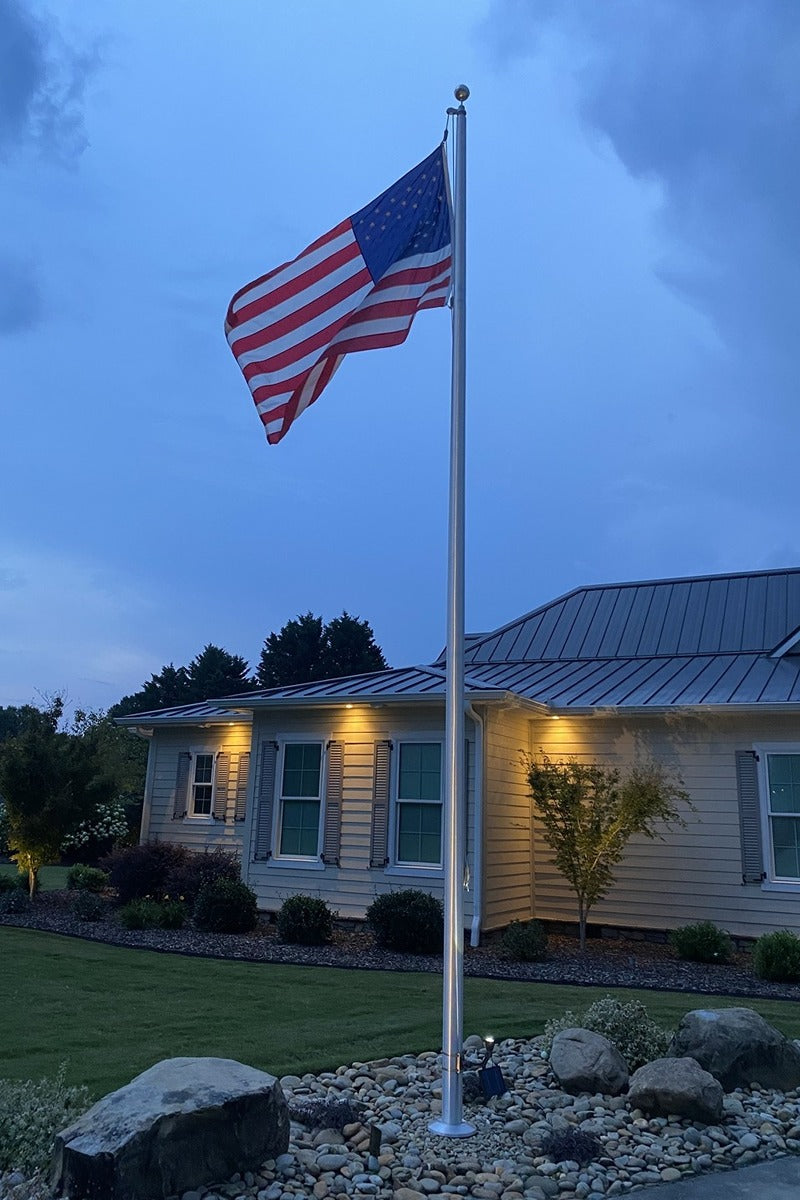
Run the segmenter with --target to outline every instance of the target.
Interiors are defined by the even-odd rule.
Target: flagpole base
[[[429,1122],[428,1127],[429,1131],[434,1134],[440,1136],[460,1138],[472,1136],[476,1131],[476,1127],[469,1122],[449,1123],[440,1119]]]

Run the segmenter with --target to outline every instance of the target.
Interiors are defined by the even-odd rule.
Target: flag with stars
[[[296,418],[317,399],[347,353],[403,343],[418,310],[446,305],[451,279],[450,204],[444,143],[379,197],[308,246],[297,258],[246,285],[231,300],[225,325],[228,342],[248,384],[270,444],[280,442]]]

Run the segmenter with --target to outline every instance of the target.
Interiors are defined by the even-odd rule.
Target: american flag
[[[450,206],[444,143],[432,154],[364,208],[309,245],[298,257],[243,287],[231,300],[225,325],[229,345],[245,377],[271,445],[281,441],[296,418],[318,398],[347,353],[400,344],[407,338],[416,311],[447,304],[451,277]]]

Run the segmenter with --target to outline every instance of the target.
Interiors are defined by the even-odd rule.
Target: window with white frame
[[[211,752],[194,752],[193,757],[193,767],[191,776],[189,813],[193,816],[211,816],[213,812],[213,793],[215,766],[215,754]]]
[[[395,815],[395,862],[400,865],[431,867],[440,867],[442,860],[442,807],[441,744],[437,742],[408,742],[399,742]]]
[[[321,804],[322,760],[322,746],[321,742],[299,743],[284,743],[280,776],[279,817],[277,843],[278,855],[286,857],[317,857],[319,853]]]
[[[776,881],[800,882],[800,745],[772,750],[762,749],[765,779],[765,822],[769,859],[769,876]]]

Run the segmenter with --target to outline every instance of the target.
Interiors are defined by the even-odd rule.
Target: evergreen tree
[[[380,670],[387,665],[368,622],[351,616],[346,612],[325,625],[320,617],[309,612],[286,623],[279,633],[271,633],[264,643],[257,672],[258,684],[263,687],[282,686]]]

